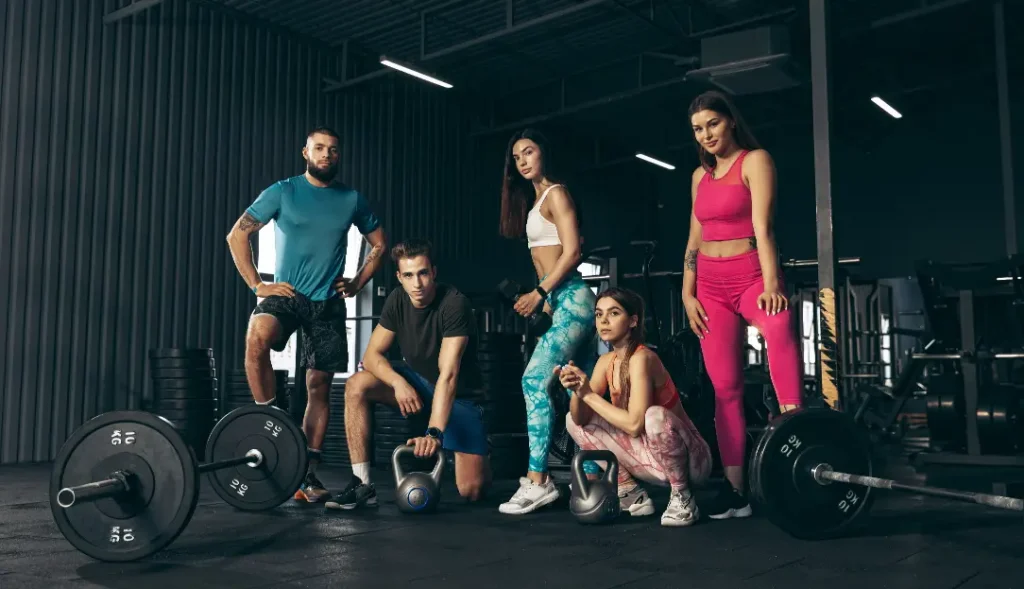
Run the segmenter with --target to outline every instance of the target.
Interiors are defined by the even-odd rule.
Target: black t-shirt
[[[477,333],[475,319],[470,299],[450,285],[438,283],[435,298],[427,307],[420,309],[414,307],[408,294],[399,286],[392,291],[385,302],[380,315],[379,325],[397,334],[396,340],[404,360],[417,372],[434,384],[439,377],[439,357],[443,337],[469,336],[469,340],[461,358],[457,387],[459,391],[480,387],[481,380],[477,360]]]

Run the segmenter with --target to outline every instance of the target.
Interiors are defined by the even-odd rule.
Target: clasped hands
[[[589,385],[589,379],[586,373],[571,361],[567,364],[562,366],[556,366],[553,371],[564,388],[572,392],[581,399],[593,392]]]

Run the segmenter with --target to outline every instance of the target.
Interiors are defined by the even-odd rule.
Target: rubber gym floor
[[[424,516],[402,515],[393,503],[393,484],[386,470],[373,472],[381,501],[379,508],[357,512],[332,511],[291,501],[266,513],[241,513],[221,502],[205,484],[193,520],[172,545],[145,561],[123,564],[99,563],[76,551],[60,534],[52,520],[46,496],[49,473],[48,465],[0,467],[0,587],[95,587],[143,589],[151,587],[397,588],[410,583],[419,588],[442,587],[520,588],[525,587],[606,588],[840,588],[1017,589],[1024,587],[1024,521],[1018,513],[923,497],[881,493],[862,532],[838,540],[810,542],[793,539],[759,515],[744,520],[714,521],[705,519],[692,528],[661,528],[658,516],[622,520],[606,527],[582,526],[574,521],[564,502],[527,516],[501,516],[495,507],[512,493],[516,481],[498,481],[486,502],[472,507],[461,503],[448,473],[439,512]],[[347,469],[323,467],[320,476],[333,489],[340,489],[351,475]],[[667,491],[651,490],[660,515],[667,502]],[[905,468],[885,474],[903,480],[915,476]],[[698,490],[698,501],[709,492]]]

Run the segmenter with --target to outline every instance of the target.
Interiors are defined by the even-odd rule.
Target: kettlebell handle
[[[580,489],[589,489],[588,481],[583,471],[583,462],[590,460],[602,460],[607,462],[608,467],[605,473],[604,481],[612,483],[617,483],[618,471],[618,464],[617,459],[614,454],[609,450],[581,450],[573,457],[572,470],[574,485],[578,485]]]
[[[392,464],[396,479],[399,481],[406,476],[400,465],[400,457],[406,454],[414,455],[415,446],[402,444],[396,447],[392,457]],[[431,479],[439,486],[441,482],[441,477],[446,457],[443,449],[439,448],[436,453],[436,463],[430,474]]]

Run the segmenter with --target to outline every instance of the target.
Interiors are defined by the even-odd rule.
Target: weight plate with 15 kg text
[[[288,413],[276,407],[251,404],[233,410],[218,421],[207,441],[206,452],[210,463],[246,455],[251,450],[258,450],[262,456],[262,462],[255,467],[244,464],[209,472],[209,481],[215,492],[228,504],[245,511],[262,511],[276,507],[291,498],[305,477],[308,466],[307,441],[302,431],[292,420]]]
[[[131,411],[116,411],[98,416],[77,429],[62,447],[53,465],[49,488],[51,511],[59,530],[75,548],[96,559],[109,562],[123,562],[141,559],[159,551],[174,541],[191,519],[198,501],[199,485],[195,455],[166,420],[150,413]],[[57,496],[61,489],[110,478],[112,473],[121,470],[130,472],[129,483],[133,490],[119,497],[112,497],[74,504],[67,508],[58,505]]]

